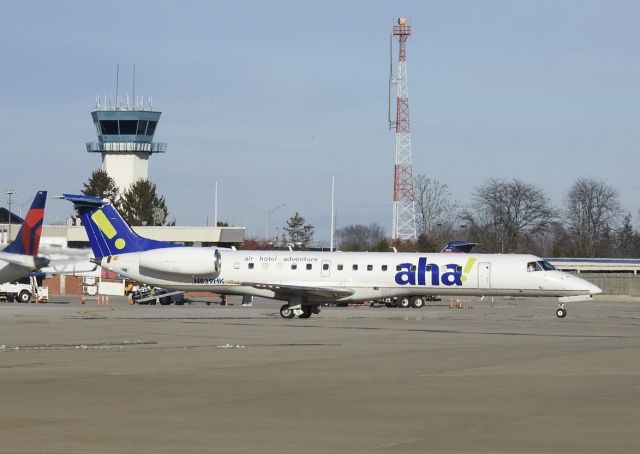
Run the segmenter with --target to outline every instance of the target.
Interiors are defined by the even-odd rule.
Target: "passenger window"
[[[372,271],[373,269],[373,265],[367,265],[367,269],[368,271]]]
[[[461,273],[462,271],[462,267],[458,265],[457,267],[456,265],[456,272]]]
[[[322,269],[326,271],[329,270],[329,264],[323,264],[322,267]]]
[[[359,270],[358,269],[358,265],[357,264],[353,264],[355,265],[352,265],[352,269],[355,271]]]
[[[312,268],[312,264],[306,264],[306,268],[307,270],[311,270]]]
[[[387,271],[387,265],[382,265],[381,268],[382,271]]]
[[[399,265],[396,266],[396,271],[401,271],[402,269],[403,268]]]
[[[342,264],[338,264],[337,266],[337,270],[341,271],[342,269],[343,271],[343,266]]]
[[[254,269],[254,263],[249,263],[248,265],[248,269]]]
[[[416,271],[416,267],[415,265],[411,265],[410,269],[413,273],[414,272]]]
[[[425,267],[425,271],[427,272],[430,272],[432,269],[432,265],[428,264],[430,265],[426,265]]]
[[[291,264],[291,268],[292,270],[296,270],[297,268],[297,264]]]

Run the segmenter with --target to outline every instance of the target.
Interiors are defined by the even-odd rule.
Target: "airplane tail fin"
[[[16,254],[33,256],[37,256],[39,247],[44,215],[47,191],[38,191],[26,216],[18,234],[12,243],[11,243],[2,251]]]
[[[135,233],[108,199],[81,195],[63,194],[62,198],[72,202],[80,215],[95,258],[134,252],[140,252],[148,250],[178,246],[174,243],[154,240],[142,237]]]

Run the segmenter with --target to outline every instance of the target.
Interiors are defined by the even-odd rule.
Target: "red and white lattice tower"
[[[410,122],[406,65],[406,42],[411,34],[411,29],[404,18],[399,18],[393,29],[393,35],[399,42],[399,55],[398,69],[396,81],[397,87],[396,120],[390,123],[391,128],[395,127],[395,155],[394,178],[392,239],[407,240],[416,240],[415,201],[413,183],[411,148]]]

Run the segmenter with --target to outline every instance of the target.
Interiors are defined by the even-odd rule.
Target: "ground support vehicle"
[[[0,284],[0,300],[11,302],[28,303],[34,298],[36,302],[47,301],[48,299],[48,287],[38,287],[36,279],[31,277],[29,284],[15,282],[11,283]]]
[[[433,302],[442,301],[439,297],[432,295],[415,295],[413,296],[407,296],[392,298],[385,298],[385,299],[376,301],[375,303],[383,304],[387,307],[412,308],[421,308],[425,306],[428,302]]]
[[[171,304],[182,305],[189,301],[184,295],[184,291],[172,291],[160,288],[144,287],[140,287],[139,289],[131,292],[130,296],[132,304],[151,305],[159,304],[162,305],[169,305]]]

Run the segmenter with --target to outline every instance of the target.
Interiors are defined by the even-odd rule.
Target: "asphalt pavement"
[[[230,298],[231,305],[222,306],[212,296],[184,306],[130,306],[125,298],[111,297],[108,305],[91,300],[82,305],[77,297],[59,297],[46,304],[0,303],[0,453],[255,453],[342,453],[365,452],[404,453],[640,453],[640,299],[601,297],[591,302],[569,304],[566,319],[555,318],[556,301],[545,299],[497,299],[493,308],[488,300],[474,300],[473,308],[451,309],[447,300],[419,310],[378,307],[328,307],[309,319],[282,320],[277,311],[282,303],[259,299],[250,307],[240,307],[240,298]]]

